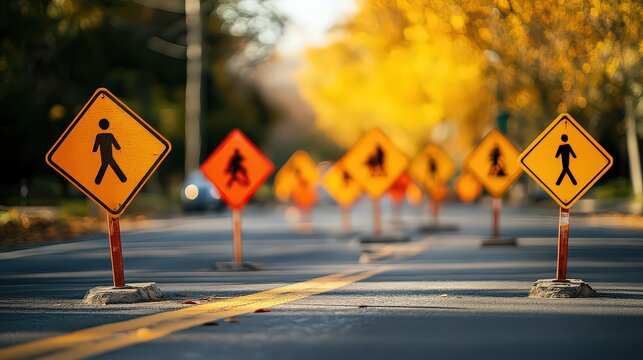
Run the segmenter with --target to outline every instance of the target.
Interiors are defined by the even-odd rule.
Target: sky
[[[341,23],[346,17],[356,11],[358,5],[352,0],[273,0],[276,9],[290,19],[286,28],[285,33],[278,47],[281,54],[288,55],[299,54],[304,49],[309,46],[319,46],[325,43],[327,31],[332,28],[335,24]]]

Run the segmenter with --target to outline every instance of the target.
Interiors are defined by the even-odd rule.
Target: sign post
[[[516,245],[516,239],[507,237],[503,238],[500,237],[500,219],[501,200],[504,195],[521,174],[522,171],[517,161],[519,152],[509,139],[496,129],[493,129],[487,133],[476,147],[470,153],[465,160],[464,164],[466,169],[481,183],[492,197],[492,234],[491,239],[483,240],[482,245],[487,246],[507,245],[512,246]]]
[[[559,218],[558,245],[556,279],[537,280],[530,292],[530,296],[539,297],[585,297],[592,296],[596,293],[583,280],[567,279],[567,266],[570,216],[570,209],[598,180],[611,167],[613,162],[612,158],[602,146],[577,122],[568,114],[562,113],[519,155],[519,164],[529,176],[539,184],[560,206]]]
[[[354,203],[362,195],[362,189],[360,184],[354,180],[347,170],[341,158],[327,170],[321,181],[322,184],[329,194],[337,203],[342,208],[342,232],[351,232],[351,210]]]
[[[256,270],[260,268],[255,264],[243,262],[242,245],[241,211],[257,190],[273,171],[274,167],[271,161],[238,129],[233,129],[201,165],[200,169],[204,176],[213,183],[232,212],[233,248],[233,263],[223,262],[215,264],[218,270]]]
[[[413,159],[409,167],[409,173],[418,183],[423,185],[429,196],[429,213],[431,216],[431,220],[429,224],[420,226],[420,231],[427,232],[437,232],[454,231],[459,228],[455,225],[440,225],[438,220],[441,204],[448,194],[448,187],[446,185],[455,172],[456,166],[454,162],[444,150],[434,144],[429,144],[418,154]]]
[[[373,242],[384,242],[409,241],[407,236],[382,236],[381,215],[379,200],[382,196],[407,168],[408,159],[380,129],[375,128],[363,135],[342,159],[345,168],[354,180],[360,183],[365,191],[373,201],[373,221],[374,231],[373,236],[362,236],[360,239],[362,243]]]
[[[392,222],[399,225],[403,225],[402,214],[402,207],[408,186],[411,184],[412,180],[410,176],[405,172],[391,185],[388,191],[388,194],[391,199],[392,203]]]
[[[113,283],[114,288],[124,288],[125,286],[124,268],[123,263],[121,241],[119,221],[119,217],[107,215],[108,229],[111,263],[112,267]]]
[[[160,134],[107,89],[98,88],[46,155],[46,163],[69,181],[99,206],[107,212],[107,219],[113,283],[113,289],[123,289],[133,287],[125,285],[119,218],[171,150],[171,144]],[[86,301],[92,302],[94,295],[100,292],[105,300],[116,304],[122,296],[122,292],[110,292],[109,289],[96,288],[89,291]],[[158,291],[155,284],[151,283],[144,286],[154,287],[153,291]],[[139,301],[150,300],[140,296]]]

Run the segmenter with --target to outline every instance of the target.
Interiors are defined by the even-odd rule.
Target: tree
[[[446,122],[451,125],[449,145],[464,154],[482,131],[490,123],[493,104],[483,80],[484,58],[466,39],[451,36],[449,25],[435,14],[426,11],[422,3],[386,0],[362,2],[359,11],[345,24],[335,30],[332,36],[336,40],[324,47],[310,50],[307,54],[306,63],[299,77],[304,96],[315,109],[319,126],[344,146],[349,146],[369,127],[378,126],[388,133],[407,153],[412,154],[430,139],[428,135],[436,125]]]

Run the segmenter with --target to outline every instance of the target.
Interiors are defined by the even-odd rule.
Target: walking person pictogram
[[[494,146],[491,151],[489,155],[489,159],[491,162],[491,166],[488,174],[491,176],[503,177],[506,176],[505,165],[504,167],[504,162],[500,148],[498,144],[494,144]]]
[[[370,156],[367,160],[366,164],[370,169],[371,175],[372,177],[379,176],[386,176],[386,173],[384,169],[384,152],[381,146],[378,144],[376,147],[374,154]]]
[[[113,156],[112,147],[117,150],[121,150],[121,147],[112,133],[98,133],[96,136],[92,152],[97,152],[100,148],[101,165],[99,170],[95,179],[95,184],[99,185],[102,181],[108,166],[112,168],[112,169],[122,183],[127,182],[127,178],[116,162]],[[99,121],[99,127],[103,130],[107,130],[110,125],[108,120],[104,118]]]
[[[343,170],[342,171],[342,176],[344,184],[346,187],[350,186],[350,184],[352,179],[350,175],[347,171]]]
[[[242,163],[245,159],[241,154],[238,148],[235,148],[234,153],[230,159],[227,166],[226,171],[230,176],[226,186],[231,187],[234,182],[235,182],[242,186],[247,187],[249,184],[249,180],[246,168],[244,167]]]
[[[434,157],[429,157],[428,162],[428,168],[430,176],[434,181],[438,182],[439,180],[438,166],[437,162]]]
[[[570,144],[567,143],[568,137],[565,133],[561,137],[563,144],[559,145],[558,149],[556,153],[555,158],[561,157],[562,166],[562,170],[560,175],[555,184],[559,187],[566,174],[568,176],[574,186],[578,184],[572,173],[569,167],[570,155],[574,158],[577,157],[572,148]]]

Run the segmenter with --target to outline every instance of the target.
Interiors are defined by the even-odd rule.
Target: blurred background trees
[[[69,0],[19,0],[0,3],[0,107],[2,111],[0,134],[3,153],[3,175],[0,179],[0,197],[7,203],[15,202],[21,184],[27,186],[31,198],[56,196],[70,187],[45,167],[44,155],[97,87],[107,87],[167,137],[173,143],[173,151],[150,186],[165,186],[170,180],[183,178],[185,122],[186,44],[185,4],[183,0],[111,0],[93,1]],[[275,120],[275,112],[245,73],[269,56],[282,33],[284,19],[273,11],[267,2],[260,0],[201,1],[202,38],[203,46],[201,119],[199,127],[204,139],[199,146],[199,160],[216,146],[232,127],[241,127],[256,141],[261,142],[270,126]]]
[[[643,41],[640,36],[643,11],[639,0],[604,1],[594,0],[375,0],[360,2],[359,10],[345,25],[337,28],[329,45],[310,50],[299,80],[305,96],[317,113],[320,126],[341,143],[349,145],[364,128],[377,125],[393,135],[412,155],[423,141],[440,142],[461,159],[488,127],[495,125],[506,131],[519,147],[524,147],[560,112],[570,112],[611,152],[616,162],[610,173],[612,177],[629,175],[634,192],[640,197],[642,193],[639,143],[643,133],[641,92]]]

